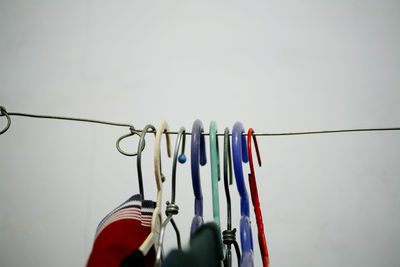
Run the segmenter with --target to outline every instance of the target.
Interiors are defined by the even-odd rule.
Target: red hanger
[[[251,143],[251,136],[253,138],[255,145],[259,166],[261,166],[261,159],[258,146],[257,140],[255,135],[253,135],[254,131],[251,127],[248,131],[248,137],[247,141],[248,147],[249,165],[250,165],[249,181],[251,196],[255,214],[256,216],[256,221],[258,229],[258,237],[259,245],[262,257],[263,265],[265,267],[269,266],[269,259],[266,241],[264,232],[264,228],[260,206],[256,181],[255,176],[253,160],[252,156]]]

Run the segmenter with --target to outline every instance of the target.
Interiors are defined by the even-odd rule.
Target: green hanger
[[[219,196],[218,183],[220,180],[220,168],[219,151],[219,147],[217,133],[217,126],[215,121],[211,121],[209,130],[210,146],[210,150],[211,172],[212,196],[213,208],[213,219],[219,230],[220,230],[220,219],[219,200]],[[223,244],[221,238],[220,246],[223,251],[225,251],[225,247]]]
[[[212,190],[213,215],[214,222],[220,227],[220,219],[219,202],[218,181],[220,181],[220,171],[219,150],[218,139],[216,134],[217,132],[217,126],[215,121],[211,121],[209,130],[210,138],[210,150],[211,168]]]

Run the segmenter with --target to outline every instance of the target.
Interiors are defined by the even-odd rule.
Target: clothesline
[[[7,112],[3,106],[0,106],[0,117],[5,116],[7,119],[7,125],[0,133],[1,134],[5,133],[9,128],[11,124],[11,120],[10,116],[21,116],[35,118],[65,120],[85,122],[101,124],[106,125],[124,127],[128,127],[132,134],[142,132],[142,129],[136,129],[132,124],[113,122],[105,121],[101,120],[97,120],[82,118],[69,117],[48,115],[39,115],[26,113],[14,112]],[[360,132],[383,131],[396,131],[400,130],[400,127],[387,127],[383,128],[367,128],[345,129],[324,130],[312,131],[289,132],[267,133],[254,133],[255,136],[282,136],[301,135],[320,134],[337,133]],[[172,134],[178,134],[178,131],[169,131],[165,133]],[[217,136],[223,136],[223,133],[217,133]],[[191,135],[191,132],[186,132],[185,135]],[[203,135],[210,135],[206,131]]]
[[[197,162],[191,161],[192,172],[192,182],[195,195],[195,216],[192,222],[190,244],[194,251],[203,255],[205,250],[197,249],[195,237],[207,230],[210,225],[214,227],[212,239],[204,241],[209,252],[207,255],[217,254],[209,258],[219,266],[222,261],[226,262],[228,267],[232,264],[231,245],[234,245],[237,257],[237,261],[240,266],[250,266],[254,259],[253,250],[252,230],[250,225],[249,198],[243,197],[243,191],[247,193],[244,181],[242,166],[242,142],[240,136],[244,131],[243,126],[240,122],[235,123],[231,135],[226,128],[224,134],[217,134],[215,121],[211,123],[210,133],[202,133],[203,127],[201,121],[196,120],[193,125],[193,134],[182,127],[179,132],[173,131],[165,132],[171,134],[178,134],[174,160],[176,164],[180,141],[183,135],[191,135],[191,160],[196,158]],[[170,221],[176,231],[179,255],[175,252],[169,253],[165,261],[167,267],[169,261],[183,260],[186,252],[181,252],[179,232],[172,217],[178,213],[179,207],[174,203],[175,181],[173,176],[172,198],[171,203],[167,202],[166,214],[168,218],[162,223],[161,216],[161,197],[155,202],[143,200],[144,196],[142,188],[140,195],[135,195],[107,215],[100,223],[97,229],[95,241],[88,262],[87,267],[95,266],[108,260],[117,262],[118,266],[123,263],[137,260],[137,252],[142,256],[141,260],[153,263],[154,256],[150,250],[155,248],[158,243],[156,266],[161,266],[163,235],[166,226]],[[213,183],[217,184],[219,170],[218,145],[216,136],[224,136],[224,183],[227,200],[227,230],[221,231],[220,224],[218,196],[218,188],[213,194],[213,213],[213,223],[203,225],[202,213],[203,207],[196,195],[196,185],[201,183],[195,182],[193,166],[200,166],[201,148],[205,156],[204,135],[210,136],[210,157]],[[137,129],[131,124],[81,118],[45,115],[39,115],[15,112],[7,112],[5,108],[0,105],[0,117],[6,117],[7,123],[5,128],[0,131],[0,135],[6,132],[11,126],[11,116],[77,121],[129,128],[130,132],[117,140],[117,149],[123,154],[129,156],[138,155],[138,166],[140,166],[140,153],[144,148],[145,143],[144,136],[147,132],[156,133],[155,158],[156,180],[162,179],[160,159],[156,160],[156,156],[161,157],[159,150],[162,132],[169,127],[164,120],[156,131],[153,125],[148,125],[143,129]],[[248,159],[250,167],[249,179],[250,191],[257,223],[259,247],[264,266],[269,266],[269,259],[255,177],[251,152],[251,139],[254,138],[257,154],[258,150],[255,136],[280,136],[356,132],[389,131],[398,131],[400,127],[392,127],[388,128],[371,128],[272,133],[252,133],[251,127],[247,134],[247,143]],[[240,238],[242,251],[240,252],[236,239],[236,229],[231,229],[231,208],[229,192],[228,177],[232,175],[230,151],[234,158],[233,162],[237,186],[241,199],[241,205]],[[129,154],[121,150],[119,146],[121,140],[133,135],[141,135],[138,147],[137,153]],[[116,251],[114,242],[124,249],[134,252],[128,255]],[[232,140],[239,140],[230,147],[229,136],[233,136]],[[128,244],[126,236],[135,236]],[[162,196],[162,188],[158,187],[158,195]],[[197,213],[196,207],[200,207],[201,212]],[[198,181],[200,180],[199,174],[195,173]],[[161,238],[154,234],[161,233]],[[197,156],[193,156],[193,148]],[[228,252],[224,255],[223,248]],[[142,184],[139,179],[139,189]],[[184,138],[182,144],[184,150]],[[202,248],[206,247],[201,243]],[[201,192],[201,187],[197,186]]]

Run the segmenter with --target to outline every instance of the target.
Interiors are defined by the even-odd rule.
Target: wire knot
[[[173,204],[168,201],[167,200],[166,205],[167,205],[166,210],[165,212],[167,216],[172,215],[170,214],[174,215],[177,215],[179,212],[179,207],[175,204]]]
[[[224,244],[229,245],[236,243],[236,228],[235,228],[231,230],[225,230],[222,232],[222,236],[223,242]]]
[[[6,107],[0,106],[0,116],[5,116],[7,113],[6,109],[4,108]]]
[[[10,127],[11,123],[11,119],[5,108],[6,107],[0,106],[0,117],[5,116],[6,116],[7,120],[7,124],[3,130],[0,130],[0,135],[6,132]]]

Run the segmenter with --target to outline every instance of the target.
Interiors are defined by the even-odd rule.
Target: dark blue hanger
[[[247,192],[246,186],[244,180],[242,162],[248,163],[248,153],[247,149],[246,138],[243,134],[244,132],[244,128],[241,122],[236,122],[233,127],[232,134],[232,149],[234,170],[236,181],[237,188],[239,192],[241,200],[241,210],[240,231],[242,254],[241,262],[240,266],[253,266],[253,244],[251,227],[249,215],[249,198]]]
[[[203,223],[203,199],[200,180],[200,165],[203,166],[207,163],[206,155],[205,140],[203,133],[204,129],[202,122],[198,119],[193,123],[191,141],[191,165],[192,181],[193,189],[195,197],[195,215],[192,221],[191,230],[192,235]]]

